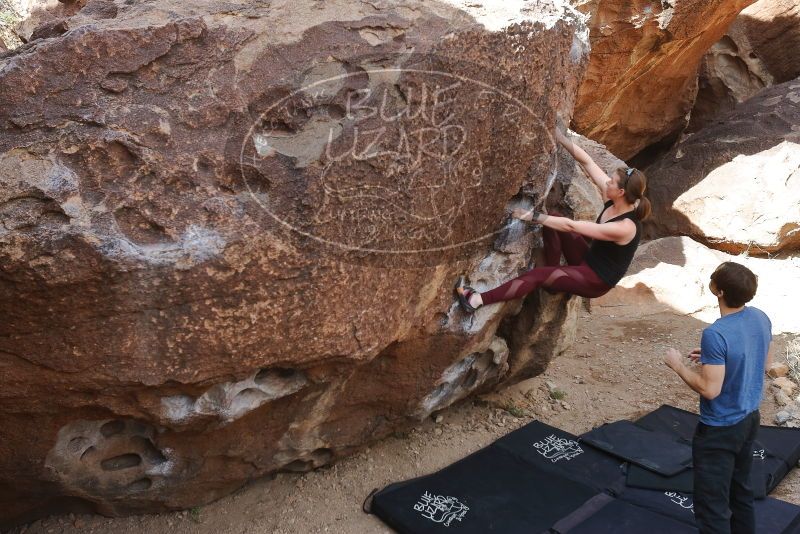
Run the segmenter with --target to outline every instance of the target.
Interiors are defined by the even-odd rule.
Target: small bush
[[[509,402],[505,407],[504,405],[504,410],[514,417],[519,418],[523,417],[526,415],[525,411],[514,403]]]

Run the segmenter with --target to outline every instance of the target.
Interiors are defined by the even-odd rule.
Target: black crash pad
[[[419,534],[449,532],[477,534],[491,532],[514,534],[546,532],[557,521],[581,506],[586,501],[598,493],[588,485],[579,483],[538,468],[521,457],[494,444],[433,474],[386,487],[372,497],[371,511],[400,533]]]
[[[800,429],[787,428],[761,425],[758,431],[757,440],[758,444],[754,448],[756,470],[760,461],[763,474],[756,474],[763,478],[763,486],[754,480],[752,481],[758,497],[770,493],[793,467],[800,461]],[[699,418],[698,414],[668,405],[664,405],[637,420],[636,424],[650,430],[671,434],[676,437],[690,443]]]
[[[672,491],[662,491],[625,486],[620,460],[588,445],[565,431],[534,421],[483,449],[433,474],[387,486],[372,498],[371,511],[399,533],[427,534],[432,533],[556,533],[570,534],[646,532],[650,534],[695,532],[692,495]],[[800,507],[774,499],[756,501],[757,531],[773,534],[800,534]],[[646,424],[658,423],[660,429],[672,434],[667,439],[680,440],[682,432],[691,436],[697,415],[670,407],[662,407],[646,417]],[[795,449],[782,441],[793,435],[785,432],[768,432],[759,438],[778,440],[777,450],[790,458]]]
[[[557,534],[640,534],[644,532],[648,534],[697,534],[697,529],[693,526],[617,499],[607,494],[600,494],[587,502],[577,510],[554,525],[553,532]]]
[[[660,475],[654,472],[641,468],[634,464],[628,464],[626,478],[626,485],[646,489],[651,489],[689,493],[693,493],[693,470],[689,469],[670,477]],[[756,499],[764,499],[767,495],[768,489],[775,474],[767,469],[781,469],[783,465],[781,461],[770,455],[760,443],[754,443],[753,464],[751,470],[751,483]]]
[[[581,442],[589,444],[606,452],[664,476],[673,476],[689,468],[691,464],[692,453],[690,445],[672,435],[642,427],[630,421],[622,420],[601,426],[581,435]]]
[[[649,490],[627,487],[618,498],[628,503],[671,518],[682,522],[688,525],[695,525],[693,495],[676,492],[666,492],[655,490]],[[755,500],[756,532],[767,534],[795,534],[797,528],[800,523],[800,507],[777,499],[768,497],[762,500]]]
[[[589,486],[598,491],[617,491],[624,486],[624,474],[622,461],[597,449],[581,444],[578,437],[565,431],[538,421],[534,421],[496,441],[495,445],[523,458],[532,465],[540,469]]]

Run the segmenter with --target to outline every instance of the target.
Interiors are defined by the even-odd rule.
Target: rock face
[[[765,87],[792,80],[800,75],[800,4],[792,0],[759,0],[742,11],[719,42],[715,44],[703,59],[699,79],[699,88],[688,131],[695,131],[752,96]]]
[[[687,237],[668,237],[648,242],[640,247],[628,273],[614,289],[593,303],[602,306],[613,306],[621,315],[640,315],[670,310],[689,315],[708,323],[715,321],[719,316],[717,300],[708,289],[710,275],[719,264],[725,261],[733,261],[745,265],[758,276],[758,290],[751,304],[763,310],[770,317],[773,327],[773,333],[796,332],[800,330],[800,319],[795,312],[796,288],[800,286],[800,258],[780,260],[731,255],[708,248]]]
[[[783,83],[800,76],[800,8],[800,4],[794,0],[760,0],[743,10],[733,25],[738,35],[742,36],[742,40],[774,79],[776,83]]]
[[[666,2],[651,0],[622,1],[618,0],[575,0],[578,9],[591,16],[590,23],[592,52],[586,76],[581,86],[572,125],[576,131],[607,146],[609,150],[626,160],[650,145],[675,135],[685,127],[687,114],[692,108],[697,89],[697,70],[702,58],[711,46],[720,39],[737,14],[754,0],[678,0]]]
[[[800,249],[800,141],[800,79],[766,89],[711,125],[683,140],[647,171],[650,181],[649,192],[655,215],[645,224],[649,236],[689,235],[716,248],[737,253],[746,250],[753,255]]]
[[[745,47],[745,41],[741,36],[741,31],[735,22],[729,31],[719,42],[715,43],[702,60],[698,82],[698,92],[691,114],[687,132],[697,131],[721,115],[731,110],[738,104],[753,96],[766,87],[774,85],[774,79],[754,54]]]
[[[556,158],[552,133],[557,113],[569,118],[585,64],[588,36],[581,15],[559,2],[504,2],[482,7],[462,1],[346,2],[163,2],[119,4],[92,2],[63,23],[68,32],[42,35],[0,60],[0,363],[4,384],[0,391],[0,518],[5,524],[51,507],[80,507],[110,514],[183,508],[208,502],[259,476],[280,470],[307,470],[330,462],[469,394],[536,374],[569,342],[578,299],[543,293],[464,316],[452,302],[452,283],[464,271],[477,286],[492,286],[528,268],[537,234],[520,222],[504,224],[511,205],[539,202],[552,183]]]
[[[559,146],[559,157],[554,191],[556,198],[563,198],[568,209],[563,213],[577,220],[587,220],[594,221],[598,214],[603,209],[603,202],[601,194],[594,182],[590,180],[571,156]],[[627,167],[626,163],[608,151],[606,147],[582,136],[573,132],[568,132],[571,140],[585,150],[600,167],[610,176],[618,167]]]

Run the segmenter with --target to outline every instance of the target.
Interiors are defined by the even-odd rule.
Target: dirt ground
[[[605,422],[639,416],[665,403],[696,411],[698,398],[661,362],[664,349],[671,346],[685,352],[698,345],[700,332],[705,324],[690,317],[668,313],[641,316],[635,313],[626,314],[617,309],[594,306],[591,313],[583,312],[579,319],[577,342],[568,352],[555,360],[544,374],[501,391],[465,402],[441,412],[439,423],[430,418],[411,431],[380,441],[356,455],[327,468],[304,474],[281,474],[273,478],[255,481],[233,494],[207,506],[184,512],[112,519],[99,516],[64,516],[41,520],[11,532],[123,534],[137,533],[292,534],[332,533],[352,534],[393,532],[373,516],[362,513],[362,501],[375,488],[435,471],[473,452],[535,418],[578,435]],[[800,505],[800,469],[794,469],[771,495]],[[762,423],[773,424],[777,408],[769,387],[762,406]],[[777,356],[785,352],[786,336],[776,337]],[[552,399],[547,384],[564,393],[562,400]]]

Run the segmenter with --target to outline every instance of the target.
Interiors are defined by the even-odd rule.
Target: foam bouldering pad
[[[754,476],[764,479],[762,483],[753,480],[753,487],[759,497],[771,492],[800,460],[800,429],[760,425],[757,436],[757,443],[754,447],[754,465],[756,470],[761,469],[762,473],[756,471]],[[662,406],[638,419],[635,424],[651,430],[671,434],[690,443],[700,415],[668,405]]]
[[[607,494],[600,494],[586,503],[577,510],[554,525],[553,532],[557,534],[640,534],[644,532],[648,534],[697,534],[697,529],[693,526],[617,499]]]
[[[470,533],[545,533],[555,522],[572,512],[599,492],[587,484],[582,484],[537,467],[522,457],[503,448],[492,445],[433,474],[386,487],[372,497],[371,511],[398,532],[419,534],[445,532]]]
[[[543,533],[580,534],[613,532],[618,533],[678,534],[695,532],[692,494],[676,491],[664,491],[626,486],[621,459],[587,444],[570,433],[534,420],[481,450],[432,474],[389,485],[372,496],[370,510],[400,534],[465,533]],[[757,532],[781,534],[800,534],[800,507],[774,499],[768,498],[756,502]],[[682,439],[680,433],[688,433],[693,414],[662,406],[656,417],[649,417],[649,423],[657,422],[662,430],[652,432],[666,438],[665,443]],[[768,434],[767,439],[778,439],[780,454],[791,455],[795,449],[782,441],[791,433],[777,432]],[[623,436],[641,435],[632,425],[617,425]]]
[[[695,525],[693,495],[685,493],[642,489],[627,487],[617,498],[628,503],[671,518],[689,525]],[[768,497],[762,500],[755,500],[756,532],[784,534],[794,533],[800,518],[800,507],[777,499]]]
[[[644,468],[664,476],[673,476],[689,468],[691,464],[692,454],[691,447],[682,440],[669,434],[641,427],[630,421],[622,420],[601,426],[581,435],[581,443],[587,443],[606,452]]]
[[[578,437],[565,431],[538,421],[534,421],[496,441],[496,445],[518,455],[538,468],[589,486],[599,491],[617,491],[624,486],[624,462],[615,457],[594,448],[580,444]]]

